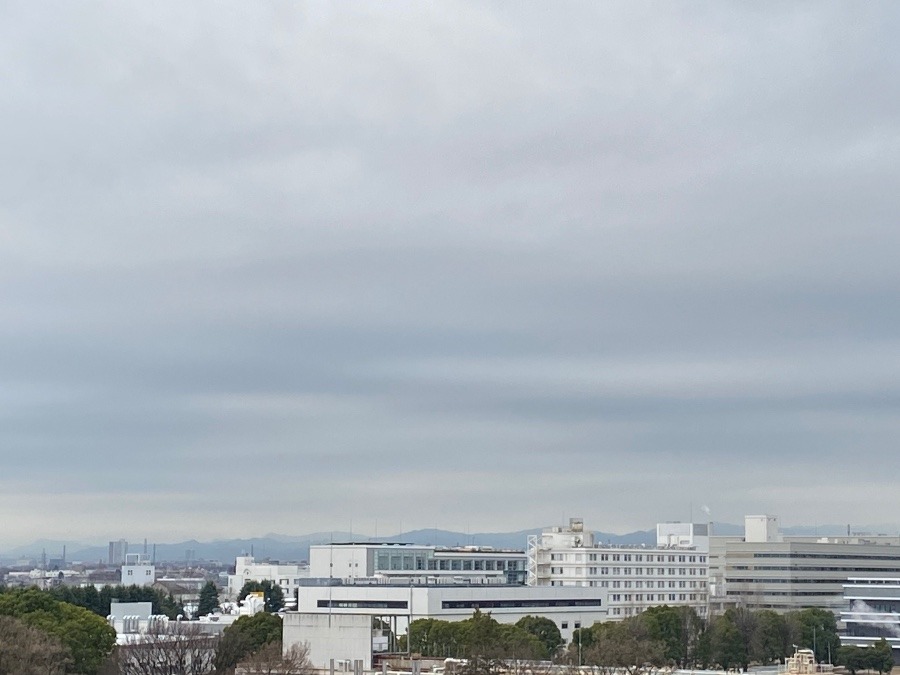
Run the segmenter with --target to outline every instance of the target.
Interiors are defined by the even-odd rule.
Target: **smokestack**
[[[849,537],[851,534],[851,527],[849,523],[847,526],[847,536]]]

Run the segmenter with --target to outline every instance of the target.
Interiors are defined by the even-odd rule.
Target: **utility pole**
[[[814,659],[817,659],[816,637],[816,627],[814,624],[813,629],[813,645]]]
[[[579,669],[582,665],[582,628],[578,628],[578,661]]]

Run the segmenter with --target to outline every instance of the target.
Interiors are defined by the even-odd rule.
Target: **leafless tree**
[[[283,653],[281,642],[272,642],[265,645],[258,651],[240,663],[235,670],[235,675],[310,675],[314,670],[309,658],[307,645],[294,644]]]
[[[55,638],[13,617],[0,616],[0,675],[62,675],[72,663],[71,655],[68,649]]]
[[[135,643],[120,647],[118,657],[120,675],[170,675],[175,672],[181,675],[206,675],[214,671],[214,661],[219,638],[204,632],[196,625],[186,624],[169,624],[168,628],[161,626],[145,634],[141,634]]]

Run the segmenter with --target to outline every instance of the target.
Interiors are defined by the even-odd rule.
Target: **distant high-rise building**
[[[128,542],[123,539],[116,541],[110,541],[108,551],[108,564],[112,566],[117,566],[123,564],[128,551]]]

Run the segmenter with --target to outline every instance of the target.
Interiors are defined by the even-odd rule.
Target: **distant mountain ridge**
[[[529,535],[540,534],[544,527],[505,533],[463,533],[432,528],[415,530],[387,537],[374,537],[346,532],[320,532],[302,535],[286,535],[271,533],[255,538],[241,538],[203,542],[193,539],[175,543],[155,544],[155,557],[158,562],[217,561],[227,565],[233,564],[235,556],[252,553],[256,558],[289,561],[309,560],[309,546],[334,542],[397,542],[444,547],[469,546],[487,546],[499,549],[524,550]],[[67,561],[107,562],[108,546],[86,545],[80,542],[42,539],[29,544],[0,551],[0,561],[9,562],[24,559],[40,560],[43,553],[49,558],[59,558],[65,545]],[[629,546],[653,546],[656,541],[655,528],[620,534],[593,531],[598,544]],[[815,526],[794,526],[781,528],[784,534],[795,536],[838,536],[846,533],[846,526],[832,525]],[[743,526],[725,523],[713,523],[713,535],[739,536],[743,534]],[[143,552],[143,543],[130,542],[130,552]],[[872,532],[890,531],[888,527],[872,528]],[[154,553],[154,544],[148,544],[147,553]]]

